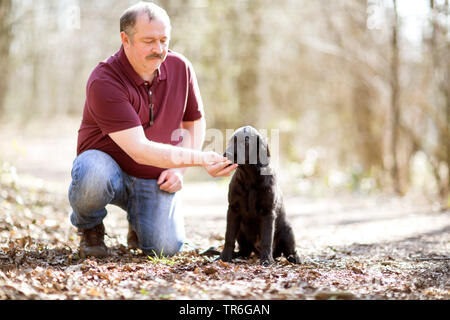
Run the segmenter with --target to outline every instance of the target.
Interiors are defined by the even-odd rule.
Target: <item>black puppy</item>
[[[262,265],[269,265],[274,263],[274,258],[284,255],[291,263],[300,263],[300,259],[295,250],[295,241],[293,231],[290,225],[287,221],[281,192],[277,184],[275,174],[269,164],[270,154],[267,143],[257,130],[250,126],[246,126],[235,131],[224,154],[228,159],[239,164],[229,184],[227,222],[224,248],[220,256],[221,260],[228,261],[236,257],[249,257],[253,251],[260,254],[260,261]],[[239,245],[239,252],[234,252],[236,239]]]

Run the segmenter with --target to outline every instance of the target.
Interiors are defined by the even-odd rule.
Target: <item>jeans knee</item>
[[[120,168],[110,156],[100,151],[94,150],[88,150],[80,155],[74,162],[72,172],[72,181],[69,190],[69,200],[72,207],[83,207],[79,212],[95,210],[103,207],[113,199],[115,191],[120,185],[120,178],[121,172]]]

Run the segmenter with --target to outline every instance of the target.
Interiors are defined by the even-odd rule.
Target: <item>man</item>
[[[105,206],[111,203],[126,210],[129,223],[128,245],[132,248],[140,247],[145,254],[172,255],[181,250],[184,242],[184,223],[177,204],[177,192],[182,188],[184,171],[190,166],[203,166],[212,177],[228,176],[237,167],[216,152],[200,152],[205,134],[205,124],[202,102],[195,74],[191,64],[185,57],[168,49],[171,29],[170,20],[165,10],[152,3],[141,2],[125,10],[120,19],[120,33],[122,45],[119,51],[95,68],[88,80],[82,121],[78,134],[77,156],[73,163],[71,184],[69,188],[69,200],[73,211],[70,218],[73,225],[77,227],[81,236],[80,245],[80,256],[107,256],[107,248],[104,242],[105,229],[102,221],[106,214]],[[187,135],[174,139],[174,133],[181,128]]]

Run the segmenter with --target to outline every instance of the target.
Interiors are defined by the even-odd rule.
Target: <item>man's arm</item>
[[[137,163],[145,165],[149,165],[161,168],[180,168],[192,166],[205,166],[209,164],[226,162],[226,158],[214,152],[204,152],[183,147],[178,147],[151,141],[147,139],[142,126],[138,126],[132,128],[111,133],[109,135],[114,142]]]
[[[205,137],[206,123],[203,117],[198,120],[194,121],[185,121],[182,123],[183,127],[188,132],[185,132],[189,134],[189,138],[183,140],[182,146],[188,148],[196,150],[201,150],[204,142]],[[205,168],[209,174],[213,177],[222,177],[229,176],[234,169],[238,166],[237,164],[229,165],[232,161],[227,161],[223,162],[219,162],[210,164],[205,166]],[[183,175],[187,168],[186,168],[176,169],[181,171]]]
[[[182,122],[183,136],[181,147],[197,150],[201,150],[204,142],[206,125],[204,118],[193,121],[186,121]],[[182,168],[174,168],[163,171],[159,177],[157,182],[161,189],[170,193],[176,192],[182,189],[183,185],[183,177],[188,167],[184,167]],[[219,162],[211,166],[205,166],[205,168],[211,176],[215,177],[222,176],[228,176],[237,165],[230,166],[224,169],[227,165],[231,163],[229,160],[225,162]]]
[[[183,140],[179,146],[195,150],[201,150],[203,143],[205,134],[206,124],[204,118],[199,119],[194,121],[182,121],[182,132]],[[170,193],[176,192],[182,189],[183,185],[183,177],[188,168],[184,167],[182,168],[173,168],[163,171],[159,177],[157,182],[161,190],[166,191]]]
[[[183,140],[180,147],[188,148],[194,150],[201,150],[204,142],[205,137],[206,125],[205,119],[203,117],[199,119],[194,121],[182,121],[182,130],[186,130],[184,136]],[[180,173],[184,174],[188,168],[186,167],[177,169]]]

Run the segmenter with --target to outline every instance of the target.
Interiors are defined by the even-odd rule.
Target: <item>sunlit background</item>
[[[344,0],[334,1],[316,0],[236,0],[230,1],[196,0],[176,1],[154,1],[167,10],[173,24],[171,49],[180,52],[190,59],[196,71],[206,110],[207,126],[224,131],[249,124],[258,129],[279,130],[279,174],[287,193],[306,195],[323,195],[342,192],[416,194],[436,199],[444,206],[448,206],[450,185],[450,62],[449,7],[448,0]],[[84,103],[86,82],[94,66],[120,49],[119,18],[124,9],[137,1],[101,0],[94,1],[80,0],[0,0],[0,94],[1,138],[0,161],[20,161],[34,150],[35,143],[29,143],[32,136],[49,129],[46,142],[54,136],[56,147],[50,158],[56,159],[64,153],[67,175],[75,153],[74,142]],[[208,178],[200,173],[186,177],[191,180]],[[50,155],[40,149],[35,152],[44,158]],[[60,126],[57,133],[50,130],[56,123]],[[56,138],[71,137],[67,143]]]

